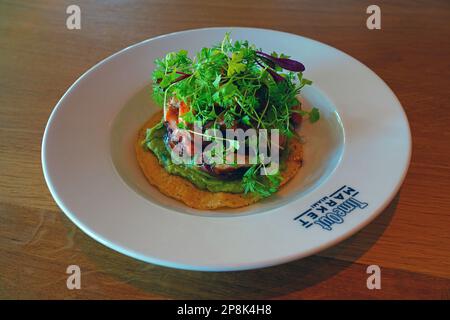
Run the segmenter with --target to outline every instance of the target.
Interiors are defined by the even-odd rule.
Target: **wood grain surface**
[[[229,0],[217,2],[209,0],[97,1],[16,1],[0,0],[0,298],[60,299],[103,298],[109,299],[126,298],[170,299],[181,298],[341,299],[345,298],[450,299],[450,23],[450,1],[376,1],[382,12],[382,30],[366,29],[366,9],[373,1],[300,1],[296,0],[268,1]],[[324,42],[344,51],[363,62],[383,78],[396,94],[407,112],[413,134],[413,154],[409,172],[402,188],[388,208],[371,224],[353,237],[330,249],[314,256],[287,264],[260,270],[224,273],[208,273],[174,270],[137,261],[110,250],[87,236],[65,217],[55,204],[45,184],[41,170],[40,151],[43,132],[52,108],[70,85],[87,69],[102,59],[127,46],[154,36],[180,30],[209,26],[247,26],[269,28],[295,33]],[[82,290],[68,290],[66,286],[66,267],[71,264],[80,265],[82,272]],[[69,4],[79,4],[82,12],[82,30],[66,29],[66,9]],[[366,267],[372,264],[380,265],[382,273],[382,290],[366,289]]]

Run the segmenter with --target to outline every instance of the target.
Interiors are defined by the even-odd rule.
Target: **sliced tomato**
[[[179,116],[182,116],[190,111],[190,108],[185,102],[181,101],[180,103],[179,112]]]
[[[182,100],[179,104],[179,112],[178,121],[182,123],[186,123],[185,122],[181,117],[190,111],[190,107],[184,102]]]
[[[168,104],[166,108],[165,121],[169,122],[169,124],[173,125],[177,126],[176,125],[178,122],[179,111],[178,108],[177,108],[171,104]]]

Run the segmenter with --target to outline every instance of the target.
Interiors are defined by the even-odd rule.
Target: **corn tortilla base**
[[[138,162],[145,176],[150,183],[155,186],[165,195],[181,201],[191,208],[207,210],[207,209],[230,208],[235,208],[247,206],[260,200],[261,198],[257,196],[249,194],[237,194],[222,192],[212,192],[198,188],[186,179],[180,176],[169,174],[159,162],[156,156],[150,151],[143,148],[141,142],[145,139],[146,129],[154,126],[162,119],[162,112],[158,112],[149,119],[139,131],[135,147]],[[293,178],[302,165],[303,152],[301,143],[296,139],[289,140],[289,154],[286,163],[286,167],[281,174],[283,178],[281,185],[286,184],[289,180]]]

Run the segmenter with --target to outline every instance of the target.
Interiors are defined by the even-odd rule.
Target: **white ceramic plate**
[[[214,271],[239,270],[269,266],[305,257],[337,243],[353,234],[370,222],[386,207],[398,190],[407,171],[411,150],[411,136],[406,116],[397,98],[384,82],[363,64],[337,49],[301,36],[270,30],[231,27],[190,30],[157,37],[129,47],[104,60],[86,72],[67,91],[52,112],[45,131],[42,148],[42,161],[45,178],[54,199],[67,216],[86,233],[103,244],[122,253],[148,262],[177,268]],[[138,167],[133,148],[137,130],[157,108],[151,101],[149,84],[154,59],[172,51],[186,49],[192,54],[201,48],[220,42],[226,31],[232,31],[233,40],[248,40],[267,52],[283,52],[304,63],[306,67],[305,76],[315,82],[301,94],[305,104],[319,108],[322,116],[320,121],[313,125],[305,123],[300,132],[306,139],[304,166],[298,175],[273,198],[240,210],[197,211],[162,195],[145,180]]]

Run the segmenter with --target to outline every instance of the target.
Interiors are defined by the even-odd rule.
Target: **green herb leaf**
[[[312,123],[317,122],[320,118],[320,114],[318,109],[314,107],[310,112],[309,115],[309,121]]]
[[[241,50],[237,52],[233,52],[232,55],[231,59],[228,64],[227,75],[229,77],[236,73],[239,73],[245,70],[246,66],[242,63],[241,62],[243,58],[244,54]]]
[[[242,117],[241,121],[243,122],[241,123],[247,124],[245,125],[251,126],[250,117],[248,115],[244,115],[246,116]]]
[[[277,174],[267,175],[261,175],[260,172],[261,167],[264,171],[264,166],[261,164],[256,164],[249,168],[244,175],[242,180],[242,184],[244,188],[244,193],[253,193],[263,198],[268,197],[272,194],[276,192],[279,188],[282,178],[280,172],[277,172]]]
[[[217,89],[219,88],[219,86],[221,79],[221,75],[219,74],[217,74],[215,80],[213,82],[214,87]]]
[[[192,114],[192,110],[189,111],[181,116],[181,117],[185,122],[190,123],[194,123],[196,119],[193,113]]]

